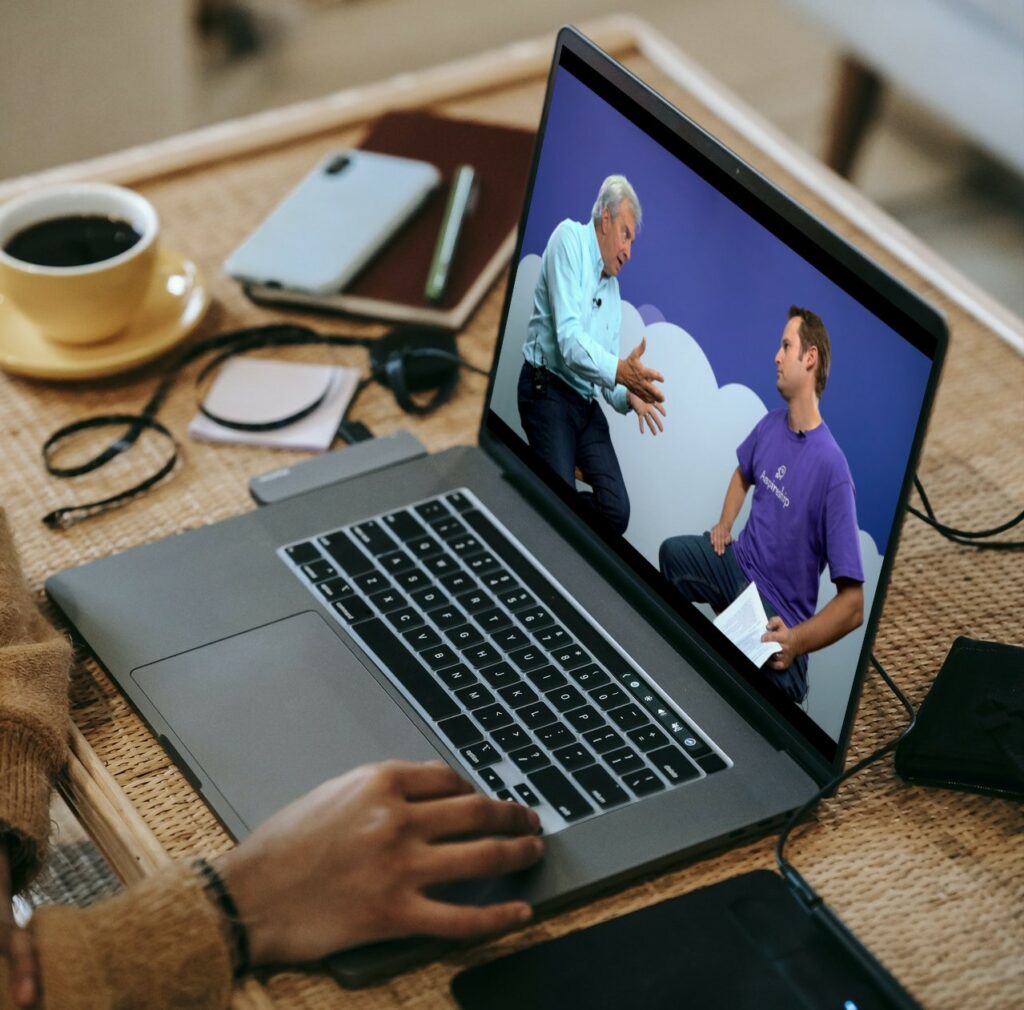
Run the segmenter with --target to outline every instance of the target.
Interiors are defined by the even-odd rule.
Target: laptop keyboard
[[[669,788],[696,781],[732,764],[722,751],[610,640],[468,490],[462,489],[279,548],[278,554],[462,760],[470,775],[493,797],[520,801],[537,808],[546,834]]]

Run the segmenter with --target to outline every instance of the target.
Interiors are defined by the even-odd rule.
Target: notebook
[[[389,113],[377,119],[359,145],[361,149],[426,161],[439,168],[443,181],[414,216],[342,292],[324,297],[262,285],[246,285],[247,294],[261,304],[290,306],[360,316],[391,322],[427,325],[459,330],[511,258],[534,137],[530,131],[472,120],[450,118],[416,110]],[[460,164],[472,165],[477,178],[473,205],[459,238],[445,292],[438,303],[429,302],[425,294],[427,278],[454,172]]]
[[[59,573],[47,582],[48,593],[231,833],[240,839],[280,806],[328,777],[370,760],[443,758],[485,792],[536,805],[547,835],[546,859],[528,872],[461,890],[459,900],[484,901],[515,895],[546,912],[626,880],[770,831],[841,768],[946,342],[942,318],[573,29],[558,35],[477,444],[419,457],[322,486],[233,518]],[[795,568],[757,569],[780,539],[763,533],[768,507],[776,525],[806,509],[825,430],[842,452],[845,470],[832,450],[818,516],[790,546],[817,545],[850,583],[852,534],[863,591],[862,621],[791,674],[756,665],[713,623],[713,607],[689,601],[666,560],[698,545],[719,516],[734,470],[751,478],[731,533],[768,612],[827,607],[836,592],[827,566],[802,583],[803,605],[788,600]],[[612,361],[646,340],[645,360],[665,374],[664,432],[642,434],[618,393],[573,402],[599,434],[600,454],[617,460],[624,490],[608,508],[607,477],[588,455],[583,484],[557,470],[538,402],[569,402],[564,380],[530,365],[547,280],[577,269],[576,309],[553,325],[576,329],[570,357],[581,347],[580,328],[618,343]],[[782,395],[824,351],[798,356],[791,340],[790,305],[812,306],[831,331],[831,370],[820,406],[828,427],[781,435],[782,457],[749,463],[752,433],[777,422]],[[341,952],[328,965],[347,985],[363,985],[438,950],[415,940]],[[620,200],[615,219],[592,206],[608,175],[627,176],[644,210],[636,235]],[[576,267],[543,270],[545,250],[576,241]],[[544,365],[558,368],[552,336]],[[848,549],[827,553],[829,536]]]

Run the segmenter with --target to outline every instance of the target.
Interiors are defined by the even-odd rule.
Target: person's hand
[[[645,403],[660,402],[664,400],[664,393],[655,383],[665,381],[661,373],[647,367],[640,360],[646,349],[646,340],[645,336],[627,357],[619,360],[616,370],[616,383],[625,386],[627,390]]]
[[[39,989],[39,972],[31,933],[17,926],[13,916],[10,867],[6,844],[0,838],[0,959],[6,959],[9,966],[10,998],[16,1007],[27,1008],[35,1006]]]
[[[325,783],[276,814],[237,847],[218,859],[217,865],[248,929],[253,965],[310,961],[344,948],[405,935],[425,935],[461,939],[503,931],[525,923],[532,913],[526,902],[510,902],[479,907],[453,904],[426,896],[424,889],[445,882],[502,875],[526,868],[542,857],[543,843],[535,834],[541,824],[535,812],[516,803],[493,800],[479,794],[442,761],[422,764],[395,761],[360,768]]]
[[[726,548],[733,540],[730,527],[722,522],[718,522],[712,527],[709,534],[712,547],[717,555],[722,556]]]
[[[775,616],[769,619],[767,626],[767,631],[761,638],[762,642],[777,642],[782,646],[782,650],[772,655],[768,665],[773,669],[781,671],[787,669],[799,654],[794,629],[787,627],[780,617]]]
[[[666,409],[662,403],[646,403],[634,394],[630,392],[627,397],[630,408],[637,414],[640,434],[645,432],[645,421],[651,432],[655,436],[664,429],[661,417],[666,416]]]

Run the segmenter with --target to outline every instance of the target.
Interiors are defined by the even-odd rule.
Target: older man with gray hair
[[[625,532],[629,521],[629,500],[604,414],[597,403],[597,391],[618,413],[636,412],[641,434],[647,426],[653,436],[663,429],[664,393],[657,384],[664,381],[662,374],[642,364],[645,338],[625,357],[619,358],[621,311],[618,276],[630,256],[643,213],[635,191],[623,175],[605,178],[593,207],[591,222],[562,221],[554,230],[545,249],[523,350],[525,360],[520,376],[517,393],[521,421],[530,446],[555,473],[574,487],[577,466],[593,491],[582,496],[617,533]]]

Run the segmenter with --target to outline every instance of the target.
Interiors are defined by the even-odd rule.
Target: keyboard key
[[[600,754],[623,747],[623,740],[615,731],[607,726],[584,732],[583,737],[590,746]]]
[[[404,639],[409,646],[416,651],[421,651],[441,644],[440,636],[432,628],[425,626],[420,627],[408,630],[402,633]]]
[[[519,796],[521,802],[529,806],[534,807],[540,804],[540,799],[534,791],[525,783],[521,783],[514,786],[514,790]]]
[[[437,675],[441,681],[454,690],[478,682],[476,677],[463,663],[437,671]]]
[[[482,740],[482,734],[476,725],[465,715],[460,714],[456,716],[440,721],[437,726],[457,749],[477,741]]]
[[[638,771],[627,773],[622,777],[626,786],[638,796],[644,796],[664,789],[664,784],[656,774],[645,768]]]
[[[535,636],[538,642],[547,650],[552,651],[565,646],[572,641],[571,636],[561,627],[550,627],[535,632]]]
[[[518,619],[527,630],[533,632],[551,625],[554,621],[549,612],[542,607],[536,606],[531,606],[527,608],[519,611],[516,615]]]
[[[586,664],[590,662],[590,656],[576,644],[563,646],[552,651],[552,655],[556,662],[564,669],[569,669]]]
[[[534,772],[528,775],[531,784],[569,823],[593,812],[593,807],[577,790],[560,770],[552,766]]]
[[[640,750],[647,752],[667,744],[669,740],[662,731],[650,723],[648,726],[633,730],[628,733],[629,738]]]
[[[451,551],[460,557],[471,554],[476,554],[482,551],[482,546],[479,541],[472,535],[467,533],[453,537],[448,540],[448,546]]]
[[[436,539],[428,535],[423,535],[407,542],[405,546],[413,556],[421,559],[429,557],[442,552],[442,546]]]
[[[322,556],[313,543],[309,542],[296,544],[286,548],[284,553],[297,565],[305,565],[319,560]]]
[[[516,583],[513,577],[507,571],[499,570],[484,575],[481,579],[482,584],[494,593],[516,587]]]
[[[441,577],[440,582],[448,591],[454,595],[476,588],[476,581],[466,572],[459,570],[448,575]]]
[[[692,762],[687,759],[681,750],[671,744],[651,752],[647,755],[649,762],[654,765],[669,783],[676,783],[699,777],[699,772]]]
[[[471,711],[492,704],[494,699],[490,691],[481,684],[474,684],[455,691],[455,696],[464,707]]]
[[[605,721],[599,713],[589,705],[566,712],[565,717],[568,723],[579,733],[604,725]]]
[[[705,756],[698,758],[698,763],[706,773],[711,774],[727,767],[726,762],[717,754],[713,752]]]
[[[527,676],[538,690],[545,692],[568,684],[566,677],[552,666],[545,666],[538,669],[527,672]]]
[[[465,623],[449,629],[445,631],[446,636],[456,648],[463,650],[472,646],[477,645],[483,642],[483,637],[480,631],[471,625]]]
[[[501,753],[495,749],[491,743],[485,741],[462,748],[460,753],[470,767],[476,770],[495,763],[501,760]]]
[[[373,618],[353,625],[352,629],[395,678],[434,720],[440,720],[459,713],[458,705],[417,659],[380,619]]]
[[[493,607],[487,610],[477,611],[474,615],[475,619],[485,631],[492,634],[507,627],[511,627],[512,621],[505,612]]]
[[[608,674],[595,664],[590,664],[571,671],[571,675],[578,685],[589,691],[609,683]]]
[[[382,555],[377,558],[378,563],[388,572],[393,575],[399,572],[405,571],[414,567],[415,563],[413,559],[404,551],[400,550],[396,550]]]
[[[462,561],[469,571],[478,577],[485,576],[489,573],[495,572],[501,568],[500,563],[491,553],[484,551],[473,554],[467,554],[462,557]]]
[[[711,753],[711,750],[707,743],[688,727],[684,731],[672,733],[674,740],[693,758],[698,759]]]
[[[389,579],[379,571],[374,570],[357,576],[352,580],[361,592],[367,595],[389,588],[391,584]]]
[[[385,615],[390,623],[397,629],[402,630],[417,626],[424,622],[419,612],[409,607],[404,607],[390,612]]]
[[[336,612],[342,616],[349,623],[360,621],[372,616],[373,612],[367,603],[359,597],[350,595],[334,601],[333,606]]]
[[[428,610],[427,616],[435,625],[443,630],[454,628],[467,622],[463,612],[453,605],[449,604],[438,608]]]
[[[515,802],[515,798],[509,790],[506,788],[497,790],[495,794],[495,798],[504,802]]]
[[[428,586],[425,588],[418,589],[411,594],[415,603],[424,610],[430,611],[437,607],[445,605],[450,602],[445,594],[435,586]]]
[[[537,695],[535,691],[521,680],[499,688],[499,693],[506,705],[512,708],[518,708],[537,702]]]
[[[493,606],[493,600],[489,595],[478,589],[474,589],[459,595],[456,599],[470,614],[476,615],[483,611],[490,610]]]
[[[550,750],[566,746],[576,742],[576,736],[564,725],[557,722],[534,731],[538,741]]]
[[[358,548],[345,532],[340,531],[320,538],[319,542],[346,574],[352,577],[371,570],[374,566],[372,561]]]
[[[509,609],[513,611],[518,611],[524,608],[535,606],[536,602],[534,597],[521,587],[504,590],[499,594],[499,598],[504,605]]]
[[[602,708],[606,711],[626,704],[630,699],[621,688],[613,684],[597,688],[589,692],[590,697]],[[632,708],[639,712],[638,708],[633,704]],[[646,716],[641,721],[647,722]]]
[[[433,522],[451,515],[443,503],[437,500],[432,500],[415,506],[415,510],[422,519],[428,522]]]
[[[451,540],[457,537],[465,536],[469,532],[463,524],[453,516],[449,517],[430,524],[431,527],[436,534],[444,540]]]
[[[485,680],[495,688],[499,688],[521,682],[517,673],[506,662],[500,662],[491,666],[481,669],[481,674]]]
[[[581,743],[574,743],[568,746],[561,748],[553,752],[559,763],[569,771],[575,770],[593,763],[595,758]]]
[[[446,500],[456,511],[463,512],[468,510],[474,507],[473,503],[461,490],[447,494]]]
[[[373,519],[353,526],[352,535],[357,542],[374,556],[394,551],[397,545],[392,537]]]
[[[407,606],[407,601],[405,597],[395,589],[387,589],[371,595],[370,599],[377,608],[383,612],[387,613],[401,608]]]
[[[411,569],[394,574],[395,582],[408,593],[412,593],[420,589],[430,586],[430,581],[427,575],[423,571],[418,568]]]
[[[480,770],[480,777],[487,786],[493,789],[499,789],[504,788],[505,783],[497,772],[491,767],[485,767]]]
[[[457,663],[458,659],[457,655],[444,644],[428,649],[420,653],[421,657],[433,670],[437,670],[449,667]]]
[[[339,598],[353,593],[353,588],[350,583],[341,578],[338,577],[327,580],[318,584],[316,588],[327,601],[332,601]]]
[[[513,718],[505,708],[498,704],[494,704],[474,711],[474,716],[481,726],[489,732],[513,722]]]
[[[522,747],[531,743],[530,737],[522,727],[513,724],[492,732],[492,738],[501,748],[507,752]]]
[[[435,578],[439,578],[458,569],[457,562],[447,554],[439,554],[422,559],[422,564],[425,569],[432,574]]]
[[[425,531],[421,523],[408,511],[402,510],[386,515],[382,521],[383,525],[396,538],[401,541],[408,541],[423,535]]]
[[[587,795],[603,809],[607,809],[627,801],[630,797],[618,784],[606,770],[597,764],[576,770],[572,775]]]
[[[509,653],[509,657],[514,664],[523,672],[528,672],[539,668],[546,664],[546,658],[539,649],[532,645]]]
[[[640,770],[645,766],[643,761],[630,747],[623,747],[603,755],[604,759],[613,770],[621,776],[629,772]]]
[[[550,763],[548,756],[536,744],[531,744],[508,753],[509,759],[525,774],[544,767]]]
[[[489,666],[499,661],[500,657],[496,650],[486,642],[481,644],[475,645],[464,651],[465,656],[471,664],[478,669],[485,666]]]
[[[542,701],[526,705],[516,711],[518,716],[530,729],[536,729],[556,721],[556,717],[553,711]]]
[[[571,709],[576,708],[584,704],[584,699],[578,690],[569,685],[547,693],[546,697],[550,703],[556,707],[560,712],[565,712]]]
[[[496,646],[507,651],[510,651],[528,646],[532,644],[528,636],[522,630],[512,627],[500,630],[492,635],[492,639]]]
[[[329,562],[318,555],[317,560],[302,565],[301,569],[303,573],[310,581],[319,582],[337,575],[337,570]]]
[[[622,729],[626,731],[649,724],[649,720],[635,704],[631,703],[608,712],[608,717]]]

